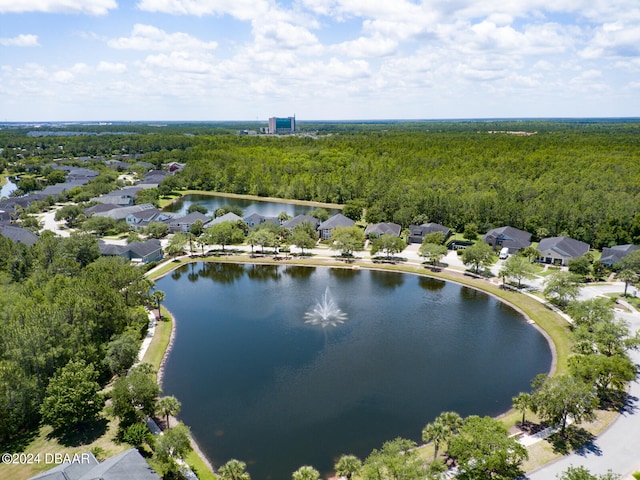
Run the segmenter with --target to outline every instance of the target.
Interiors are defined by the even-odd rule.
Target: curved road
[[[623,475],[622,479],[631,478],[631,472],[640,471],[640,380],[637,376],[635,381],[630,384],[629,393],[630,400],[625,412],[620,415],[609,428],[597,437],[594,442],[579,452],[561,458],[525,476],[531,480],[544,480],[555,479],[556,475],[564,471],[570,466],[583,466],[588,469],[594,474],[601,474],[611,470],[615,473]],[[613,286],[608,285],[583,288],[582,298],[592,298],[602,293],[613,291],[622,292],[622,285],[612,291]],[[631,332],[637,331],[640,327],[640,313],[636,312],[632,314],[617,312],[617,316],[623,318],[629,322]],[[640,365],[640,351],[636,350],[631,352],[630,356],[636,364]]]

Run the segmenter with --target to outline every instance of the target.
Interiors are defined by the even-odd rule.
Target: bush
[[[122,434],[122,440],[127,443],[135,447],[139,447],[146,442],[148,438],[151,433],[146,424],[142,423],[136,423],[127,427]]]

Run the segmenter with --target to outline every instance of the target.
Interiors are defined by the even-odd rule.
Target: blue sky
[[[0,121],[181,120],[251,120],[296,114],[299,120],[479,118],[522,117],[640,117],[640,2],[633,0],[155,0],[0,0]]]

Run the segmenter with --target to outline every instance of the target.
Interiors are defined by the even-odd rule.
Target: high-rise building
[[[273,117],[269,118],[268,125],[268,133],[273,134],[284,134],[295,133],[296,129],[296,121],[295,116],[291,117]]]

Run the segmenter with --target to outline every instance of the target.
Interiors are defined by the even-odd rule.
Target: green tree
[[[637,274],[633,270],[629,269],[624,269],[616,274],[616,278],[624,282],[625,284],[624,293],[624,297],[627,297],[627,292],[629,286],[634,284],[637,280]]]
[[[208,209],[203,205],[197,203],[193,203],[188,207],[187,212],[187,214],[195,212],[197,212],[201,213],[205,215],[208,213]]]
[[[166,296],[165,292],[161,290],[156,290],[151,294],[151,298],[152,300],[155,304],[158,312],[158,319],[162,321],[161,304],[165,299],[165,295]]]
[[[236,205],[224,205],[215,210],[214,214],[214,218],[218,218],[228,213],[233,213],[241,218],[243,216],[243,212],[242,208]]]
[[[380,251],[384,253],[387,258],[390,258],[391,256],[401,252],[406,248],[406,242],[401,238],[391,234],[384,234],[371,241],[371,254],[374,255]]]
[[[343,215],[357,222],[361,220],[363,215],[364,207],[364,203],[360,200],[351,200],[346,202],[342,211]]]
[[[424,243],[424,240],[418,251],[419,255],[423,257],[428,262],[434,265],[437,265],[443,257],[447,255],[448,251],[444,245],[433,243]]]
[[[575,466],[570,466],[563,472],[557,475],[556,478],[559,480],[617,480],[621,478],[621,476],[612,472],[611,470],[603,474],[596,475],[591,473],[588,469],[582,466],[574,467]]]
[[[310,214],[309,215],[317,219],[321,222],[322,222],[326,221],[329,217],[329,212],[325,209],[321,208],[317,208],[308,213]]]
[[[292,475],[292,480],[320,480],[320,473],[314,468],[310,466],[302,466],[295,471]]]
[[[415,442],[407,439],[397,438],[393,440],[385,442],[380,450],[374,449],[364,462],[360,475],[365,480],[413,480],[424,477],[423,462],[419,457]]]
[[[247,237],[247,242],[252,245],[257,245],[261,247],[261,253],[265,254],[264,253],[264,247],[275,247],[277,239],[276,235],[268,229],[264,228],[262,229],[258,229],[251,231]]]
[[[336,463],[334,467],[337,476],[346,478],[349,480],[355,475],[359,473],[362,467],[362,461],[354,455],[342,455]]]
[[[568,263],[568,271],[584,279],[589,276],[592,272],[592,262],[588,255],[583,255],[583,256],[571,259]]]
[[[547,276],[543,293],[546,298],[560,306],[566,306],[570,300],[573,300],[579,296],[580,287],[574,275],[568,272],[560,271]]]
[[[171,465],[177,460],[183,460],[192,450],[190,435],[190,428],[179,422],[176,426],[167,430],[161,435],[157,437],[154,452],[156,457],[161,463]]]
[[[422,244],[430,244],[428,243],[439,245],[443,245],[446,239],[445,233],[441,231],[435,231],[424,235],[423,239]]]
[[[640,274],[640,250],[634,250],[623,257],[620,263],[621,270],[630,270],[636,274]],[[640,218],[640,216],[636,215],[637,218]]]
[[[242,229],[234,222],[221,222],[206,229],[203,235],[205,242],[209,245],[220,245],[223,251],[225,250],[225,246],[242,243],[245,238]]]
[[[78,205],[75,204],[71,205],[67,205],[57,210],[54,217],[56,221],[64,220],[69,228],[74,228],[77,224],[77,220],[80,215],[83,215],[83,209]]]
[[[167,224],[162,222],[152,221],[147,225],[146,229],[146,233],[149,237],[157,239],[163,238],[169,234],[169,228]]]
[[[294,227],[291,235],[290,242],[301,249],[301,255],[304,255],[304,249],[312,249],[316,244],[318,239],[318,235],[312,224],[308,222],[302,222]]]
[[[250,474],[246,470],[246,463],[235,459],[231,459],[219,468],[218,471],[221,480],[250,480]]]
[[[598,405],[595,393],[591,386],[571,375],[561,375],[548,378],[534,393],[532,397],[533,411],[538,414],[541,419],[555,425],[561,424],[561,435],[565,435],[567,420],[570,415],[578,424],[584,420],[589,421],[596,417],[594,412]]]
[[[463,238],[470,241],[475,241],[478,237],[479,234],[477,225],[473,223],[469,223],[464,226],[464,229]]]
[[[480,241],[464,249],[462,256],[462,260],[465,265],[473,265],[475,273],[478,273],[481,266],[486,266],[490,265],[493,255],[493,251],[491,247],[483,241]]]
[[[135,447],[139,447],[149,440],[151,433],[149,429],[146,424],[140,422],[129,426],[125,429],[122,435],[122,440],[131,445]]]
[[[175,416],[180,412],[181,404],[175,396],[166,396],[158,399],[156,406],[156,412],[164,416],[166,421],[167,428],[171,427],[170,426],[170,416]]]
[[[165,250],[168,255],[172,256],[176,256],[185,251],[188,240],[184,233],[176,233],[170,240]]]
[[[153,376],[153,370],[149,364],[141,364],[132,368],[131,372],[127,376],[118,378],[114,383],[111,393],[113,414],[121,419],[121,425],[127,426],[136,422],[138,418],[139,414],[152,415],[155,411],[156,403],[156,399],[160,392],[160,389]]]
[[[514,409],[522,413],[522,420],[521,422],[524,426],[525,420],[525,415],[527,410],[531,409],[532,403],[532,397],[530,393],[521,392],[517,396],[513,397],[512,401],[512,405]]]
[[[445,423],[438,419],[433,421],[433,422],[426,424],[422,431],[422,441],[426,443],[433,442],[434,446],[434,455],[433,459],[435,460],[442,442],[445,442],[449,440],[453,434],[450,428]]]
[[[607,398],[608,391],[610,388],[618,392],[623,392],[628,382],[632,381],[636,375],[636,366],[627,355],[620,354],[612,356],[608,356],[600,354],[590,354],[588,355],[575,355],[570,357],[568,361],[570,371],[575,377],[579,378],[589,385],[594,385],[601,399]]]
[[[517,280],[519,289],[521,286],[521,281],[525,279],[530,279],[534,278],[535,267],[530,262],[528,259],[522,256],[515,255],[511,255],[504,263],[500,271],[500,276]]]
[[[139,347],[139,342],[135,335],[131,332],[126,332],[121,335],[117,336],[107,345],[107,349],[104,361],[110,371],[114,374],[121,375],[127,371],[133,364],[138,357]]]
[[[83,360],[76,361],[72,360],[55,375],[51,379],[47,387],[44,400],[41,407],[42,421],[57,430],[72,428],[79,424],[87,423],[96,419],[104,405],[104,398],[99,394],[100,386],[97,382],[98,374],[91,363],[87,365]]]
[[[331,238],[334,249],[340,251],[342,256],[346,256],[350,255],[355,251],[361,251],[364,247],[364,233],[362,229],[356,226],[351,226],[349,227],[336,227],[332,232]]]
[[[598,323],[614,320],[614,314],[612,305],[609,299],[601,298],[594,298],[583,301],[574,301],[569,304],[567,308],[567,312],[574,321],[576,326],[584,326],[590,330]]]
[[[462,427],[457,435],[450,440],[448,454],[457,461],[460,469],[458,476],[461,480],[472,479],[514,479],[522,473],[521,468],[522,462],[528,458],[527,450],[513,438],[510,438],[507,429],[498,421],[489,417],[472,416],[465,419]]]

